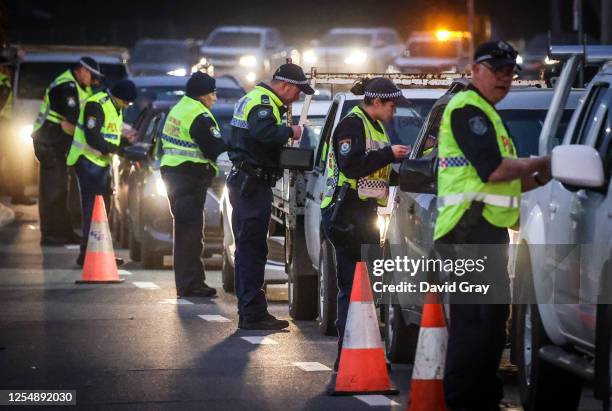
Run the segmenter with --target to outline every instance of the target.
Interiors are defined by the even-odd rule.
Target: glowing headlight
[[[185,76],[187,73],[186,69],[183,67],[181,67],[167,72],[168,75],[175,76]]]
[[[257,64],[257,60],[255,56],[253,55],[245,55],[240,58],[239,62],[240,66],[247,67],[253,67]]]
[[[254,83],[256,81],[257,77],[255,73],[253,72],[249,72],[245,77],[248,83]]]
[[[305,63],[312,64],[316,63],[317,60],[317,56],[314,50],[306,50],[303,55],[303,59]]]
[[[157,176],[156,179],[156,191],[158,195],[163,196],[167,196],[167,193],[165,185],[162,178],[159,176]]]
[[[357,51],[352,51],[350,55],[344,60],[345,63],[349,65],[354,65],[361,64],[365,62],[367,58],[367,56],[365,52],[359,51],[355,50]]]
[[[547,65],[553,65],[559,63],[559,60],[556,60],[550,59],[547,55],[544,60],[544,64]]]
[[[389,224],[389,216],[387,215],[380,215],[380,213],[377,217],[377,225],[378,227],[381,240],[385,238]]]
[[[32,142],[31,135],[33,131],[33,126],[31,125],[24,125],[20,127],[19,132],[19,136],[21,140],[24,143]]]
[[[523,57],[519,54],[518,56],[517,54],[516,60],[516,64],[521,65],[522,65],[524,61]]]

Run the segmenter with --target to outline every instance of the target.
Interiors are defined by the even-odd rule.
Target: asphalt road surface
[[[323,392],[329,380],[336,350],[336,338],[320,336],[313,322],[292,321],[288,332],[262,332],[237,330],[236,297],[221,291],[220,271],[208,270],[208,282],[219,290],[218,298],[177,300],[174,289],[173,272],[169,270],[142,270],[138,263],[129,262],[121,268],[120,275],[126,282],[112,285],[77,285],[73,282],[80,277],[80,271],[74,264],[78,250],[62,247],[40,247],[36,206],[16,208],[17,220],[0,230],[0,389],[52,389],[75,390],[79,409],[196,410],[405,410],[411,371],[408,365],[393,365],[391,375],[394,383],[401,392],[398,396],[330,397]],[[519,410],[515,373],[505,372],[507,410]],[[286,301],[270,302],[270,312],[282,318],[289,319]],[[581,409],[596,410],[601,407],[587,391]],[[117,250],[117,254],[127,260],[127,250]]]

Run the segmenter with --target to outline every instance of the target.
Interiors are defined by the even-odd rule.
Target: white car
[[[234,273],[235,240],[233,235],[231,219],[232,207],[225,188],[221,201],[221,210],[223,222],[223,231],[224,235],[223,246],[222,278],[224,290],[230,292],[234,291],[235,278]],[[267,284],[288,282],[285,268],[284,235],[274,235],[277,227],[273,217],[268,244],[269,251],[265,274],[265,280]],[[300,142],[300,147],[317,148],[322,129],[331,101],[327,100],[313,100],[310,104],[306,127]],[[292,105],[292,123],[297,124],[304,102],[297,102]],[[222,169],[230,169],[231,165],[225,156],[218,159],[218,163]]]
[[[376,28],[333,28],[319,41],[314,43],[314,47],[303,52],[301,58],[302,63],[305,70],[315,67],[321,72],[337,72],[341,73],[362,72],[385,72],[387,68],[397,57],[401,55],[405,48],[397,32],[393,29],[384,27]]]

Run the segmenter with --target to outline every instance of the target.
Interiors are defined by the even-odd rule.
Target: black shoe
[[[24,195],[19,195],[21,196],[13,196],[10,202],[14,205],[27,205],[27,206],[36,204],[36,200],[30,198]]]
[[[56,246],[65,245],[66,243],[65,239],[63,237],[53,236],[43,236],[40,241],[40,245],[43,246]]]
[[[239,328],[247,330],[280,330],[289,327],[289,322],[285,320],[279,320],[267,312],[262,319],[258,320],[252,320],[244,319],[239,322]]]
[[[218,293],[217,292],[215,288],[210,287],[204,283],[204,284],[199,288],[182,293],[178,293],[180,298],[181,297],[210,297],[214,296]]]

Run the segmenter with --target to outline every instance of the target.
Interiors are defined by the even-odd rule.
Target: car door
[[[591,190],[568,187],[558,181],[553,181],[550,193],[549,212],[549,219],[546,229],[547,246],[545,253],[552,263],[547,269],[551,274],[548,280],[553,292],[552,299],[562,332],[566,337],[581,345],[589,345],[588,341],[594,341],[595,304],[586,304],[596,294],[599,275],[595,275],[597,261],[589,261],[589,256],[594,257],[599,244],[593,244],[597,220],[606,221],[608,211],[604,209],[605,195],[601,189]],[[583,144],[594,146],[598,141],[601,148],[609,139],[609,127],[603,127],[608,121],[608,107],[612,94],[608,82],[599,82],[591,87],[573,132],[565,137],[564,144]]]
[[[320,225],[321,217],[321,205],[326,178],[325,173],[325,169],[327,153],[326,152],[334,127],[340,104],[340,99],[335,99],[330,106],[315,155],[315,164],[311,176],[307,181],[305,205],[305,234],[308,253],[311,260],[315,265],[318,264],[321,241]]]

